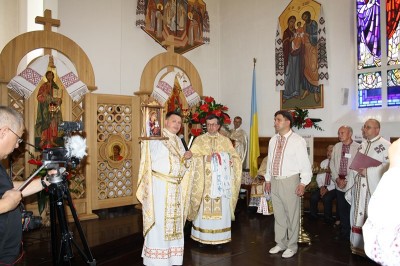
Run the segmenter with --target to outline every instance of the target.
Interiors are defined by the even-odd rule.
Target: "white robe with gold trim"
[[[190,189],[190,174],[183,161],[182,157],[185,151],[180,139],[175,135],[170,133],[164,128],[163,135],[170,138],[167,140],[157,140],[143,141],[142,145],[141,160],[137,197],[142,204],[143,216],[143,233],[145,238],[142,252],[143,262],[144,265],[182,265],[183,261],[184,243],[184,234],[183,232],[189,200],[188,196]]]

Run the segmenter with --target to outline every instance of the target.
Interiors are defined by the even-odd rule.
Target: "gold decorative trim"
[[[223,233],[231,231],[231,227],[220,229],[212,230],[214,229],[204,229],[197,227],[193,225],[192,226],[193,229],[202,233],[208,233],[212,234]]]
[[[170,183],[177,184],[179,184],[181,181],[182,177],[178,176],[169,175],[160,173],[153,170],[152,169],[152,173],[155,177]]]
[[[192,235],[191,238],[196,241],[204,244],[216,245],[221,244],[227,243],[232,241],[232,239],[230,238],[224,240],[214,241],[205,241],[201,239],[197,238]]]

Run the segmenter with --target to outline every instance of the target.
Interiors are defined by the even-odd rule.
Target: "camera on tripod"
[[[64,147],[45,148],[42,152],[42,161],[46,169],[59,169],[58,174],[48,176],[47,178],[50,183],[56,183],[61,182],[66,175],[65,168],[69,167],[73,169],[77,167],[81,160],[86,154],[86,140],[78,135],[71,136],[71,132],[83,130],[83,126],[82,122],[72,122],[64,121],[59,124],[58,129],[64,132]],[[60,164],[64,165],[65,169],[60,169]]]

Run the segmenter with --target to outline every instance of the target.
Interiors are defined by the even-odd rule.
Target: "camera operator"
[[[23,197],[33,194],[43,189],[43,187],[40,179],[35,179],[21,192],[16,189],[24,182],[13,182],[3,166],[0,163],[0,265],[12,265],[16,263],[21,256],[22,227],[21,220],[21,208],[18,207]],[[0,160],[5,160],[22,141],[21,137],[24,131],[24,125],[22,116],[18,112],[11,108],[4,106],[0,106]],[[51,170],[52,173],[57,170]]]

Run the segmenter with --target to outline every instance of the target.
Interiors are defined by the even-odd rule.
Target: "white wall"
[[[273,132],[273,114],[279,107],[279,92],[275,92],[275,62],[274,47],[277,18],[291,0],[205,0],[210,17],[211,29],[211,43],[200,47],[184,54],[196,67],[202,79],[204,95],[211,96],[229,107],[232,118],[237,115],[243,116],[243,128],[248,131],[250,114],[253,58],[257,58],[256,70],[257,82],[259,129],[259,136],[271,136]],[[92,63],[96,77],[97,93],[105,93],[131,95],[138,90],[141,76],[144,67],[151,58],[165,50],[142,31],[135,27],[136,1],[130,0],[58,0],[58,12],[54,12],[62,22],[57,31],[72,39],[84,49]],[[327,44],[330,81],[324,90],[325,98],[323,109],[310,110],[310,117],[323,119],[319,125],[326,131],[300,130],[302,134],[312,134],[318,137],[336,137],[337,128],[342,124],[351,124],[357,134],[363,121],[368,117],[376,117],[382,121],[382,133],[385,137],[400,136],[400,113],[397,108],[373,110],[356,110],[355,67],[355,58],[354,1],[344,0],[319,0],[323,4],[327,25]],[[20,12],[12,0],[1,0],[0,11],[6,8],[15,15],[7,14],[7,38],[13,38],[20,33],[14,32],[15,16]],[[341,88],[350,88],[349,105],[341,105]],[[0,49],[7,43],[0,39]],[[5,31],[5,27],[0,23],[0,32]]]
[[[139,90],[140,78],[144,67],[150,59],[166,50],[135,25],[136,13],[136,1],[128,0],[114,0],[111,5],[109,0],[84,1],[76,0],[59,0],[59,18],[61,22],[59,32],[74,40],[86,51],[93,65],[96,76],[97,93],[106,93],[130,95]],[[202,79],[204,91],[206,95],[219,90],[219,32],[218,19],[219,3],[211,0],[209,5],[211,25],[212,29],[211,36],[212,43],[184,54],[197,68]]]
[[[20,8],[19,1],[11,0],[2,0],[0,3],[0,48],[2,49],[10,40],[18,35],[20,23],[20,14],[19,12]]]

